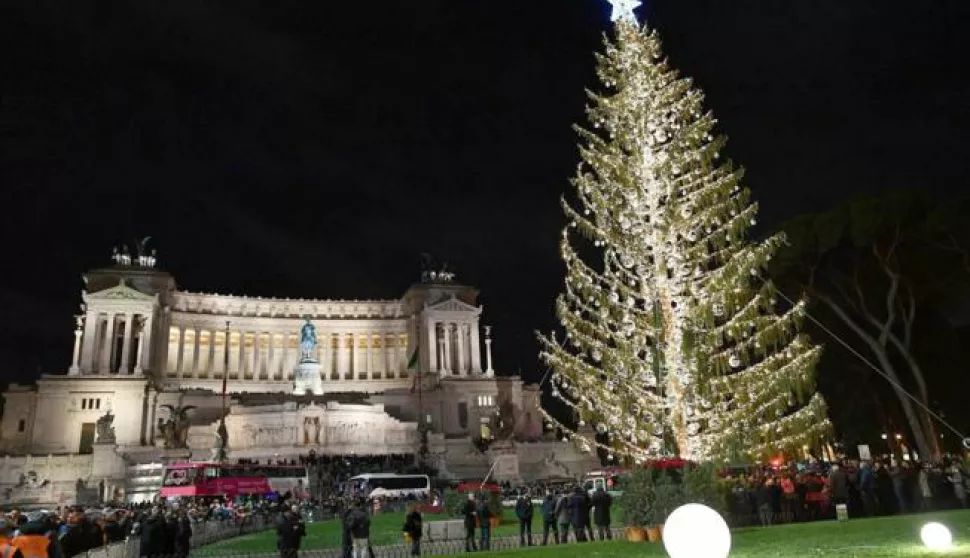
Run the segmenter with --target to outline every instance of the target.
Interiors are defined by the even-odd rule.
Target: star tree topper
[[[640,0],[608,0],[612,7],[611,21],[615,22],[622,21],[626,21],[635,24],[639,23],[633,11],[641,5]]]

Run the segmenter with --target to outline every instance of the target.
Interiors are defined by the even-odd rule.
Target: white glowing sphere
[[[676,509],[667,519],[663,527],[662,541],[670,558],[728,558],[731,546],[731,534],[727,524],[718,512],[702,504],[687,504]]]
[[[931,522],[924,525],[920,532],[920,537],[924,545],[931,550],[943,550],[951,548],[952,544],[952,535],[949,529],[945,525],[935,522]]]

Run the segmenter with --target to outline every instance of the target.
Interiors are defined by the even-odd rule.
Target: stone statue
[[[99,418],[96,422],[96,427],[97,443],[102,443],[107,444],[116,442],[116,438],[115,431],[113,427],[114,416],[109,409],[106,414]]]
[[[228,444],[228,432],[224,418],[220,422],[215,434],[215,439],[212,450],[212,460],[218,462],[223,462],[227,458]]]
[[[301,349],[301,362],[316,362],[317,336],[315,327],[308,317],[301,329],[301,339],[300,343]]]
[[[167,422],[159,418],[159,432],[163,438],[166,449],[187,449],[187,442],[188,430],[190,425],[187,412],[197,407],[193,406],[182,406],[162,405],[161,407],[169,410],[170,416]]]
[[[304,422],[304,444],[309,445],[313,444],[318,446],[320,443],[320,437],[321,425],[319,417],[305,417]]]

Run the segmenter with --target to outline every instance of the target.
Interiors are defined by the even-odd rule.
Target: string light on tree
[[[741,183],[743,173],[719,155],[727,140],[714,134],[715,118],[703,108],[703,94],[666,65],[657,35],[638,24],[633,13],[639,2],[612,0],[615,37],[607,41],[597,69],[602,91],[593,95],[587,112],[591,128],[579,130],[582,162],[573,181],[576,199],[562,201],[568,224],[563,230],[559,248],[568,273],[556,310],[569,342],[560,344],[551,336],[540,336],[541,358],[552,368],[559,398],[571,407],[580,424],[595,425],[592,430],[570,436],[581,444],[641,460],[673,453],[694,460],[757,456],[790,448],[797,451],[829,435],[824,401],[815,393],[814,368],[821,351],[797,331],[805,303],[778,310],[772,285],[762,279],[762,270],[784,239],[778,235],[756,244],[746,240],[758,209]],[[576,246],[585,237],[600,258],[594,262],[585,262]],[[556,428],[571,430],[553,417],[547,416]]]

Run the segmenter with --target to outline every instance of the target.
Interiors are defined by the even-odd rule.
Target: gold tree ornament
[[[830,428],[823,399],[815,393],[814,368],[821,350],[797,332],[805,304],[776,309],[774,289],[760,274],[783,239],[779,234],[757,244],[746,239],[758,209],[741,183],[743,172],[718,156],[727,139],[714,134],[715,118],[703,108],[703,94],[666,65],[657,34],[639,25],[632,13],[635,3],[614,1],[615,37],[606,41],[596,69],[603,91],[591,94],[587,114],[593,129],[579,128],[581,164],[573,180],[575,199],[561,201],[568,225],[563,229],[559,248],[568,273],[556,309],[568,343],[540,335],[541,359],[551,367],[558,397],[568,405],[579,423],[593,425],[569,436],[579,444],[642,460],[670,454],[693,460],[753,457],[788,449],[796,451],[827,437]],[[546,414],[557,428],[572,429]],[[599,253],[594,261],[579,254]]]

